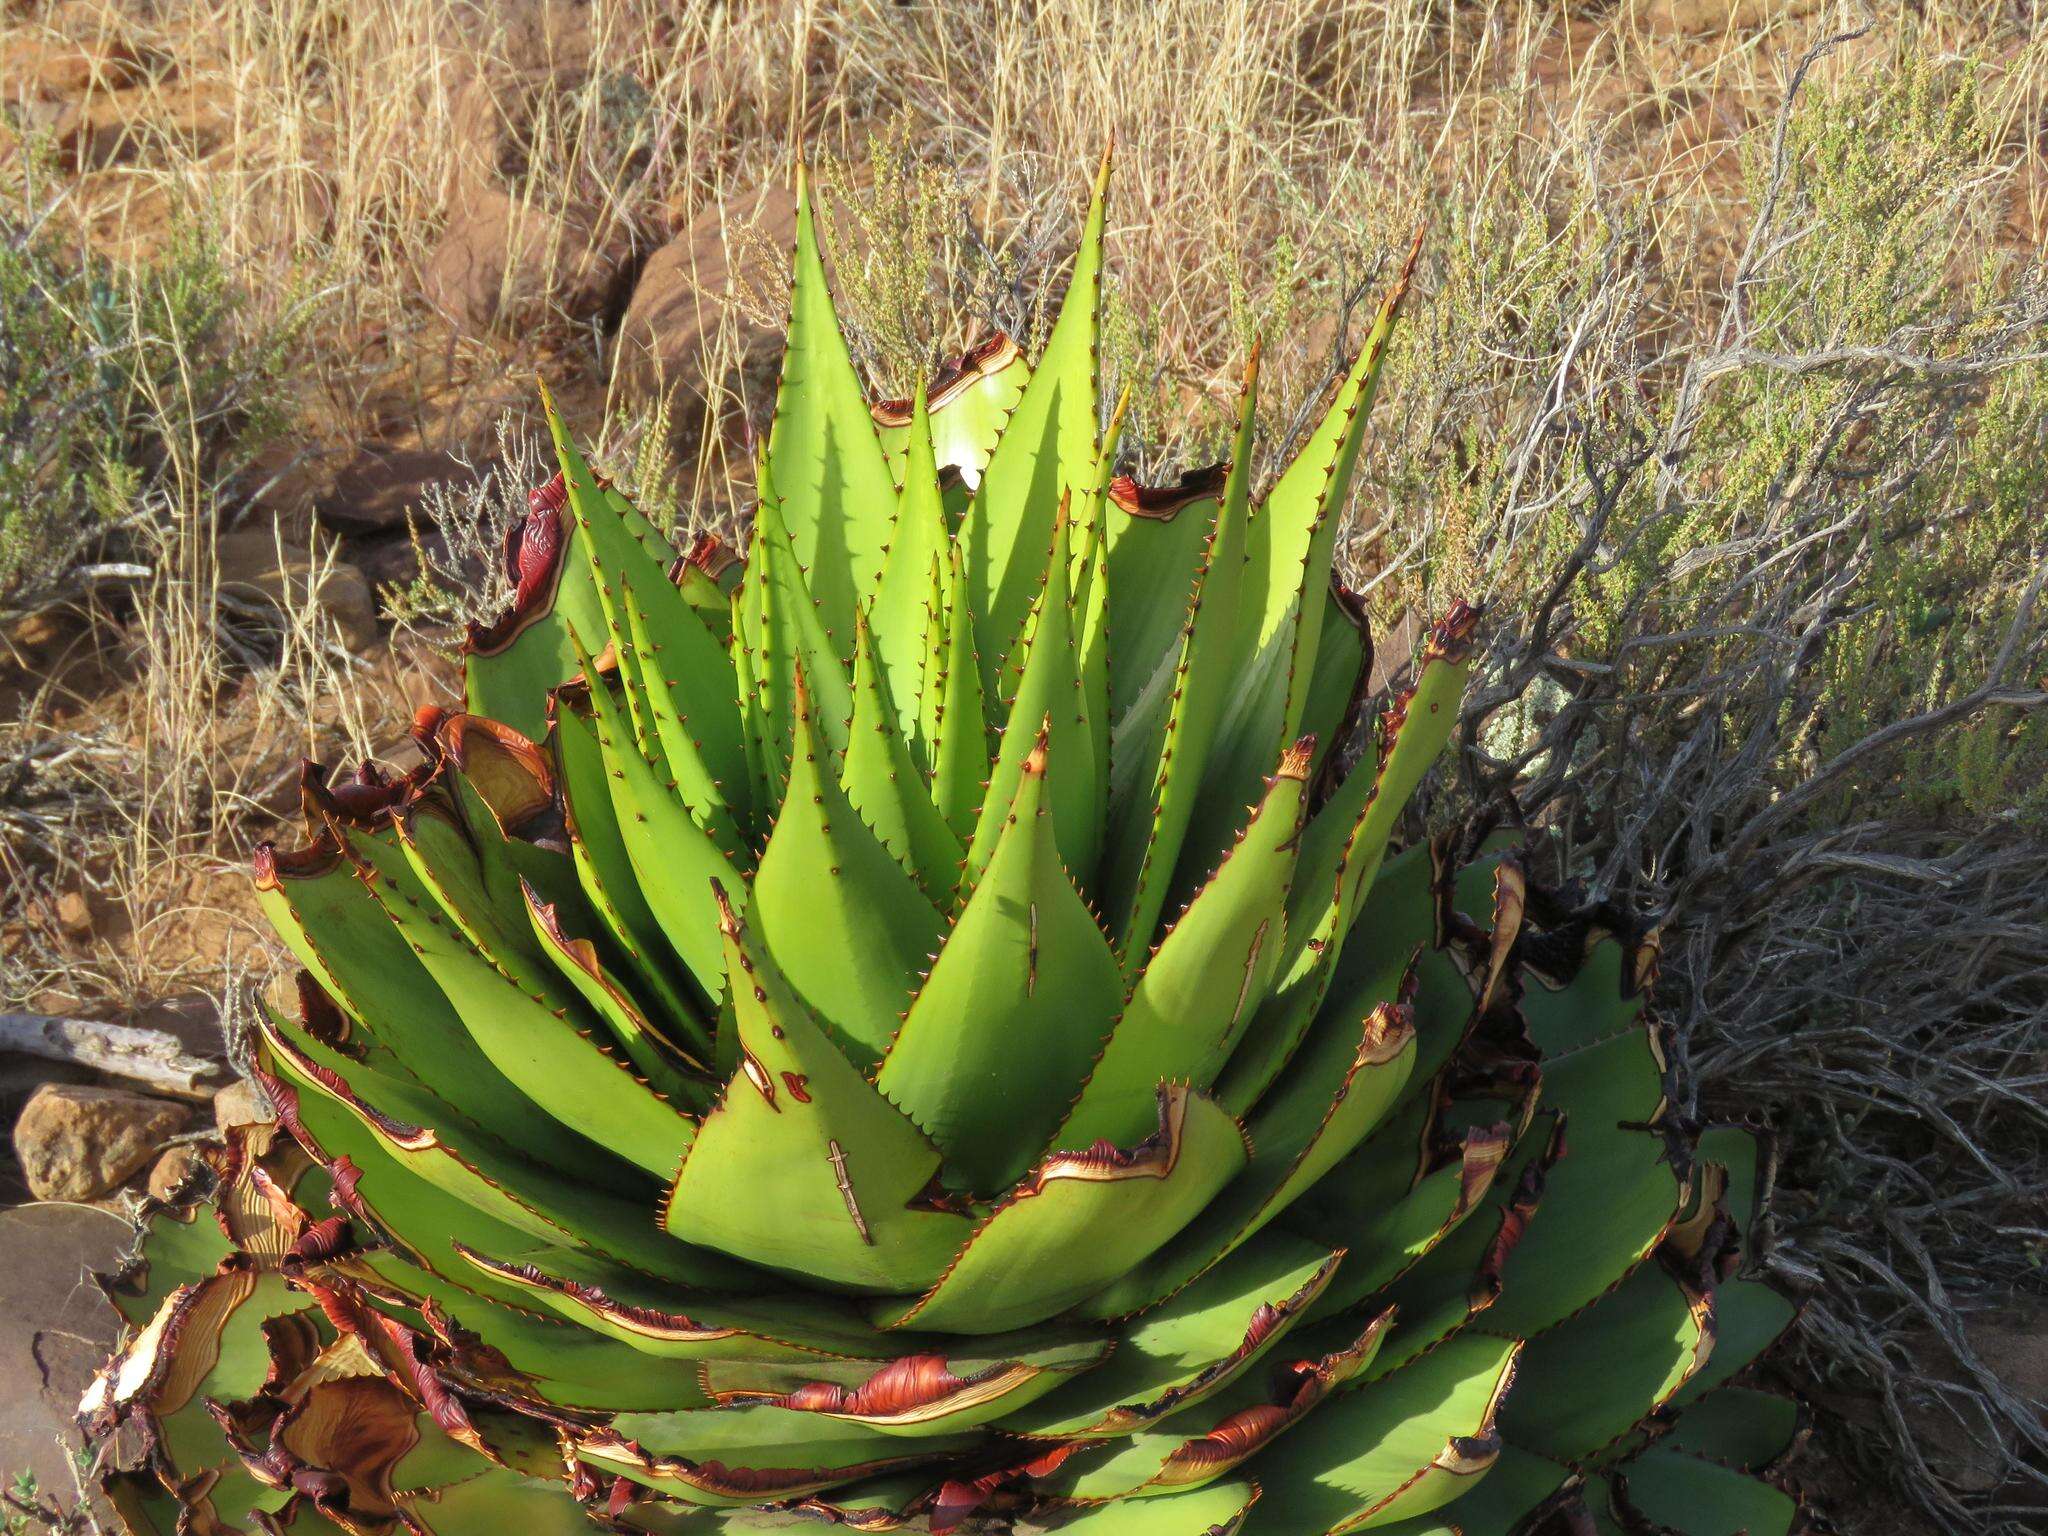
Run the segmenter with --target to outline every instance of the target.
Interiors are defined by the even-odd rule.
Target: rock
[[[164,1141],[184,1128],[190,1112],[186,1106],[118,1089],[52,1083],[37,1090],[14,1125],[13,1145],[33,1196],[43,1200],[86,1201],[109,1192],[145,1167]]]
[[[94,929],[94,918],[90,902],[82,892],[68,889],[58,896],[55,907],[58,924],[68,935],[78,938],[90,937]]]
[[[310,597],[332,623],[342,643],[353,652],[365,649],[379,636],[373,592],[363,574],[351,564],[322,554],[317,558],[309,546],[280,535],[271,527],[247,527],[222,534],[215,540],[221,592],[248,602],[265,603],[285,616],[301,611]]]
[[[200,1150],[192,1144],[182,1143],[168,1148],[160,1155],[150,1171],[147,1182],[147,1192],[156,1200],[168,1202],[186,1185],[203,1161]]]
[[[1687,33],[1735,35],[1810,14],[1819,8],[1819,0],[1649,0],[1640,7],[1641,22],[1654,32],[1673,30]]]
[[[474,472],[449,452],[364,445],[354,460],[336,474],[329,489],[314,501],[314,511],[322,522],[355,536],[405,530],[408,512],[420,506],[435,485],[454,480],[470,480]]]
[[[1969,1339],[1981,1358],[1995,1368],[2004,1382],[2022,1399],[2035,1405],[2048,1422],[2048,1303],[2036,1299],[2029,1305],[1999,1312],[1969,1326]]]
[[[225,1035],[218,999],[203,992],[190,992],[157,999],[132,1011],[120,1021],[136,1027],[162,1031],[173,1036],[187,1053],[221,1063],[220,1086],[233,1079],[233,1072],[228,1068]],[[185,890],[185,899],[196,905],[218,901],[220,893],[196,879]],[[204,1094],[209,1095],[215,1089],[209,1085]],[[239,885],[246,887],[246,878]]]
[[[83,616],[74,610],[66,608],[31,611],[10,622],[4,632],[8,643],[19,650],[33,653],[32,660],[43,659],[85,632],[87,627]]]
[[[12,1125],[29,1099],[46,1085],[91,1083],[98,1080],[97,1074],[81,1064],[48,1060],[39,1057],[8,1052],[0,1054],[0,1124]],[[24,1200],[30,1196],[18,1163],[0,1150],[0,1207]]]
[[[679,387],[687,397],[729,311],[739,329],[739,345],[743,363],[773,346],[774,329],[745,320],[732,304],[733,276],[750,252],[749,235],[783,250],[795,240],[796,214],[793,193],[779,186],[734,198],[701,214],[680,234],[652,254],[644,266],[622,321],[616,346],[615,383],[632,393],[653,399]]]
[[[151,144],[171,139],[199,159],[223,147],[235,125],[234,108],[221,91],[189,85],[167,89],[148,86],[116,92],[94,92],[62,103],[42,119],[58,159],[69,169],[81,172],[137,162]]]
[[[216,1125],[222,1132],[234,1126],[272,1122],[276,1119],[275,1111],[255,1083],[245,1079],[228,1085],[217,1092],[213,1101]]]
[[[125,89],[144,83],[148,69],[143,54],[126,39],[110,34],[87,40],[62,40],[34,34],[21,34],[0,43],[0,80],[10,97],[28,93],[50,100],[80,95],[90,90],[109,91]]]
[[[556,319],[580,322],[612,308],[628,277],[633,253],[629,233],[610,219],[558,214],[514,198],[495,186],[465,188],[422,274],[422,289],[429,302],[456,324],[523,331]]]
[[[452,560],[449,541],[441,528],[423,525],[418,529],[419,543],[417,548],[408,531],[403,529],[387,535],[352,543],[351,555],[372,586],[381,593],[388,586],[407,587],[421,574],[420,547],[424,547],[430,559]],[[472,573],[472,580],[481,575],[481,571]]]
[[[499,83],[492,78],[492,70],[480,60],[464,60],[459,67],[459,82],[449,93],[449,134],[454,153],[451,171],[455,202],[459,205],[468,198],[498,186],[501,153],[509,134]]]
[[[114,1214],[80,1205],[29,1205],[0,1211],[0,1378],[0,1468],[10,1484],[16,1473],[34,1472],[41,1486],[70,1498],[76,1482],[66,1452],[76,1441],[73,1417],[78,1397],[119,1337],[122,1321],[97,1286],[84,1279],[88,1271],[114,1271],[135,1240],[132,1225]]]

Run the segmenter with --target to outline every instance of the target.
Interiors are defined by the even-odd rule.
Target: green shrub
[[[0,611],[20,611],[81,593],[82,566],[147,550],[139,535],[175,501],[207,497],[243,468],[278,425],[279,404],[271,389],[290,338],[287,331],[251,337],[236,282],[197,220],[180,221],[161,251],[135,266],[117,265],[80,248],[61,223],[62,207],[42,198],[33,164],[0,191]]]

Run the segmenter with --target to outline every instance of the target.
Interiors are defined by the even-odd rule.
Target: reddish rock
[[[315,514],[322,522],[355,536],[405,529],[408,512],[418,508],[435,485],[456,479],[469,480],[474,474],[449,452],[367,445],[335,475],[331,487],[313,502]]]
[[[117,1268],[136,1240],[133,1225],[114,1214],[82,1205],[41,1204],[0,1210],[0,1391],[0,1469],[10,1485],[17,1474],[32,1472],[47,1491],[67,1492],[75,1487],[71,1448],[76,1444],[75,1413],[78,1398],[121,1335],[122,1321],[98,1287],[81,1277]],[[121,1453],[139,1448],[124,1444],[115,1449],[116,1464]],[[28,1529],[48,1529],[32,1519]],[[15,1529],[10,1509],[7,1529]]]
[[[796,205],[791,191],[779,186],[732,199],[699,215],[687,229],[656,251],[644,265],[621,324],[616,350],[615,380],[629,392],[654,399],[670,389],[687,391],[699,376],[729,310],[739,330],[743,361],[774,347],[776,330],[747,321],[732,304],[734,273],[764,243],[783,250],[795,243]]]
[[[482,328],[527,329],[554,320],[581,321],[603,313],[615,303],[629,276],[632,254],[630,234],[612,220],[558,214],[492,187],[472,187],[462,194],[422,274],[422,289],[429,302],[455,323]]]
[[[10,38],[0,45],[0,81],[10,96],[32,94],[51,99],[80,95],[92,89],[107,91],[124,89],[141,84],[149,71],[142,52],[126,39],[110,34],[87,40],[63,40],[30,33]]]
[[[58,923],[65,933],[75,938],[91,937],[95,924],[92,908],[88,899],[81,891],[67,890],[59,895],[56,902],[56,915]]]
[[[199,1148],[191,1143],[181,1143],[168,1148],[158,1157],[148,1176],[147,1191],[152,1198],[167,1202],[184,1188],[203,1161]]]

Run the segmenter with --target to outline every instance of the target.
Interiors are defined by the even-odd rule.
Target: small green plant
[[[72,246],[60,235],[53,208],[37,199],[33,157],[8,193],[11,209],[0,214],[0,611],[19,611],[59,597],[81,595],[75,579],[82,564],[148,554],[148,526],[169,500],[209,492],[242,468],[278,426],[277,404],[268,387],[282,365],[288,335],[250,337],[240,322],[242,303],[215,247],[192,220],[179,223],[164,249],[141,265],[120,267]]]

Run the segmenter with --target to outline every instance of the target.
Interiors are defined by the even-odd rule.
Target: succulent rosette
[[[1230,463],[1155,490],[1116,476],[1120,412],[1104,412],[1097,361],[1105,187],[1098,181],[1064,304],[1037,365],[997,337],[911,401],[869,405],[836,321],[807,203],[801,209],[788,343],[744,564],[706,542],[682,558],[548,416],[561,466],[509,543],[512,610],[469,640],[467,708],[419,718],[417,768],[305,778],[306,845],[258,856],[260,900],[302,965],[297,1006],[264,1017],[256,1055],[279,1125],[236,1130],[210,1157],[210,1198],[155,1209],[134,1265],[109,1287],[135,1328],[83,1405],[92,1425],[139,1424],[147,1462],[109,1487],[136,1532],[714,1532],[832,1521],[863,1531],[1054,1529],[1131,1536],[1558,1531],[1782,1534],[1798,1511],[1760,1472],[1793,1438],[1793,1406],[1734,1380],[1792,1315],[1749,1269],[1768,1161],[1750,1132],[1677,1124],[1645,998],[1655,946],[1586,924],[1529,886],[1513,839],[1392,845],[1404,807],[1452,732],[1476,616],[1445,616],[1367,730],[1369,649],[1356,606],[1331,580],[1333,548],[1406,275],[1293,463],[1253,494],[1254,361]]]

